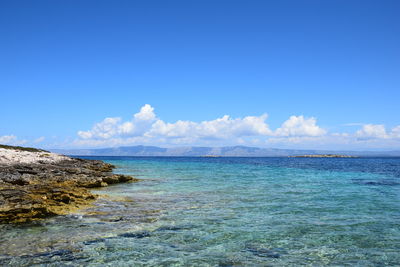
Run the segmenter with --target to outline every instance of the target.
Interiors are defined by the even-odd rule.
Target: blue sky
[[[266,147],[377,149],[400,149],[400,28],[400,1],[39,1],[16,1],[0,1],[0,87],[2,99],[0,107],[0,143],[32,145],[48,148],[87,147],[100,147],[137,144],[170,146],[193,145],[250,145]],[[134,113],[144,120],[135,119]],[[120,120],[103,120],[116,117]]]

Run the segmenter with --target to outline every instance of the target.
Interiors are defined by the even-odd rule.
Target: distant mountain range
[[[302,150],[286,149],[264,148],[241,146],[217,147],[187,147],[165,148],[153,146],[126,146],[122,147],[93,149],[70,149],[66,150],[60,149],[53,149],[50,151],[57,153],[68,155],[85,156],[174,156],[187,157],[210,156],[237,157],[282,157],[302,155],[338,154],[343,155],[367,157],[376,157],[380,156],[385,157],[400,157],[400,151],[341,151],[319,150]]]

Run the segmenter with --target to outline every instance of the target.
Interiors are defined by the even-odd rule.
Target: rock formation
[[[40,150],[34,151],[29,151],[24,148],[19,148],[2,146],[0,149],[0,223],[25,222],[54,215],[62,215],[67,214],[75,210],[89,205],[97,196],[89,191],[88,188],[101,187],[116,183],[137,181],[138,180],[130,176],[117,174],[112,174],[113,165],[96,160],[87,160],[68,157]]]

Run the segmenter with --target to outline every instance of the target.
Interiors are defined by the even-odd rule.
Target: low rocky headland
[[[356,156],[345,155],[333,154],[312,154],[310,155],[304,155],[290,156],[288,157],[303,158],[359,158]]]
[[[0,145],[0,223],[13,223],[26,222],[55,215],[64,215],[72,212],[78,209],[89,206],[98,196],[90,192],[89,188],[102,187],[118,183],[139,181],[131,176],[112,173],[113,165],[96,160],[88,160],[69,157],[33,148],[15,147]]]

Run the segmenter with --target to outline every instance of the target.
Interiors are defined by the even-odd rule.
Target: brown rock
[[[111,171],[115,166],[96,160],[71,159],[54,163],[45,163],[0,165],[0,223],[6,223],[25,222],[56,215],[64,215],[89,205],[98,197],[92,193],[86,188],[102,187],[117,183],[133,181],[139,180],[127,175],[113,174]]]

